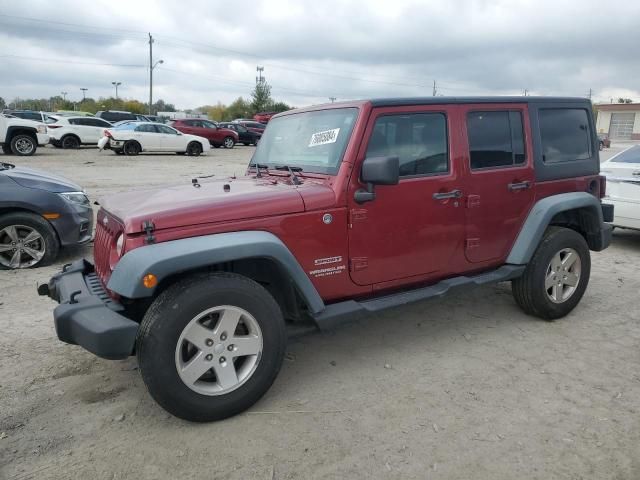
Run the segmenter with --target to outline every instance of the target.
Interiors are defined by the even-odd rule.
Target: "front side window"
[[[587,111],[586,109],[570,108],[539,109],[539,119],[543,161],[547,164],[561,163],[579,160],[585,160],[592,157],[592,140]]]
[[[467,129],[471,169],[477,169],[505,167],[524,164],[525,160],[525,151],[521,111],[485,111],[483,112],[470,112],[467,116]]]
[[[151,125],[153,126],[157,129],[159,133],[175,135],[177,135],[177,131],[170,127],[163,125]]]
[[[400,176],[408,176],[442,174],[448,172],[448,148],[446,122],[446,116],[441,113],[420,113],[416,114],[387,115],[379,117],[376,121],[368,146],[366,157],[399,156]]]
[[[339,167],[358,114],[358,108],[338,108],[305,112],[282,116],[272,121],[262,137],[252,159],[252,163],[264,164],[270,166],[287,165],[291,167],[299,167],[304,171],[328,174],[336,174]]]

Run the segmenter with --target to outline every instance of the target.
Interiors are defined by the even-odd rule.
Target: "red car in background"
[[[266,124],[277,112],[257,112],[253,117],[254,120],[258,122]]]
[[[195,135],[207,138],[212,146],[216,148],[223,146],[226,148],[233,148],[235,144],[239,141],[238,133],[233,130],[226,128],[221,128],[214,122],[201,119],[178,119],[170,122],[170,126],[183,133]]]

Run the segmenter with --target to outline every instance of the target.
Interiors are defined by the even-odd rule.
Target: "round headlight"
[[[116,249],[118,256],[122,256],[124,244],[124,235],[122,234],[120,234],[116,242]]]

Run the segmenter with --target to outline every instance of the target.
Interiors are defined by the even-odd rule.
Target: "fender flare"
[[[231,261],[252,258],[267,258],[276,262],[291,279],[313,314],[319,313],[326,307],[319,294],[302,268],[291,252],[279,238],[269,232],[259,231],[243,231],[202,236],[164,242],[137,248],[125,254],[117,264],[107,284],[108,289],[124,297],[135,299],[153,296],[155,289],[143,287],[142,278],[149,273],[153,273],[158,279],[158,283],[171,275],[199,268]]]
[[[571,192],[546,197],[535,203],[528,216],[514,244],[506,261],[507,264],[523,265],[529,262],[538,246],[546,229],[555,215],[562,212],[577,209],[588,209],[598,219],[599,229],[603,229],[603,217],[601,203],[595,196],[585,192]]]
[[[9,143],[16,134],[18,134],[23,131],[28,134],[32,134],[38,144],[38,138],[37,136],[38,132],[35,127],[25,126],[14,125],[8,127],[5,136],[5,143]],[[18,131],[18,133],[13,132]]]

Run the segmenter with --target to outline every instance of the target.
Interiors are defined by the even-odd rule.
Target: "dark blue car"
[[[60,247],[79,245],[90,241],[92,236],[93,214],[89,200],[80,186],[67,179],[41,171],[16,166],[12,164],[0,162],[0,269],[16,269],[43,266],[50,263],[56,258]]]

